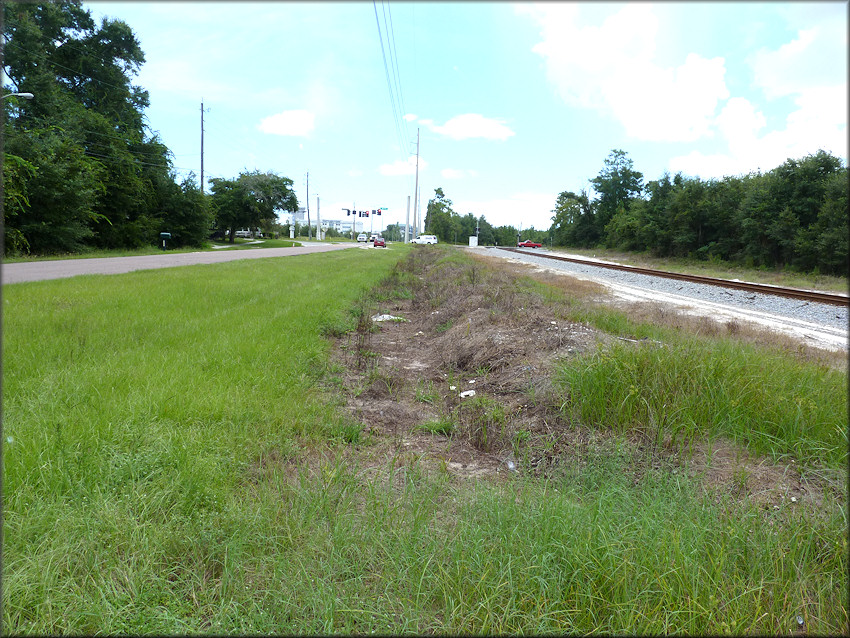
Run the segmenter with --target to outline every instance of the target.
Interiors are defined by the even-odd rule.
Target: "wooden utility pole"
[[[419,128],[417,128],[417,144],[416,167],[415,194],[414,192],[414,227],[413,238],[417,237],[419,233],[419,220],[418,216],[420,213],[418,203],[418,177],[419,155]]]
[[[407,201],[407,207],[405,227],[404,243],[409,243],[409,238],[410,204],[410,197],[408,194]]]
[[[307,171],[306,178],[306,190],[307,194],[306,199],[306,206],[308,226],[308,240],[312,239],[311,225],[309,203],[309,171]]]
[[[201,193],[203,196],[204,188],[204,112],[203,99],[202,97],[201,106],[201,135],[200,158],[200,187]]]

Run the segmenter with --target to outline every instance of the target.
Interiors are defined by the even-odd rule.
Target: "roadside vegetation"
[[[476,257],[446,246],[394,247],[388,251],[353,251],[4,286],[4,506],[3,623],[7,633],[287,633],[788,633],[847,634],[847,374],[829,354],[795,348],[764,333],[609,308],[593,285]],[[399,318],[378,324],[371,317],[385,312]],[[459,391],[475,388],[476,396],[461,400]]]

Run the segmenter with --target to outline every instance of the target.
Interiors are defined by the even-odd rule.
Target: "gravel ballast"
[[[621,285],[650,290],[654,292],[691,298],[703,302],[709,302],[748,309],[846,331],[848,327],[848,307],[797,300],[783,297],[684,281],[627,272],[546,258],[544,254],[528,252],[510,252],[497,249],[490,249],[498,254],[543,267]]]

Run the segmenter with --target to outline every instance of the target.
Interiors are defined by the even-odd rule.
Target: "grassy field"
[[[332,380],[339,372],[326,337],[355,328],[359,314],[392,298],[418,294],[415,268],[402,277],[394,267],[401,258],[436,248],[395,246],[385,251],[350,251],[4,286],[3,295],[3,632],[12,634],[335,633],[790,633],[801,627],[814,634],[847,633],[847,508],[826,500],[818,512],[786,505],[768,510],[746,499],[716,499],[686,476],[650,466],[637,481],[625,468],[643,454],[618,435],[651,425],[692,437],[722,434],[780,459],[790,455],[808,471],[846,472],[847,374],[773,349],[684,335],[662,327],[631,323],[622,313],[587,307],[561,290],[522,280],[518,286],[545,304],[562,304],[559,311],[616,334],[665,340],[667,349],[611,349],[565,361],[555,382],[563,414],[619,436],[547,480],[521,473],[512,480],[459,482],[445,472],[429,472],[415,457],[393,458],[377,469],[367,459],[380,442],[342,408]],[[450,267],[469,268],[468,262],[441,246]],[[478,268],[470,280],[487,289],[486,272]]]

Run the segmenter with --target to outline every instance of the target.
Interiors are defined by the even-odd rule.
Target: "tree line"
[[[298,205],[290,180],[270,172],[246,172],[233,179],[212,178],[212,196],[204,196],[193,172],[178,180],[170,151],[145,123],[143,110],[149,105],[148,91],[131,83],[144,61],[144,54],[131,28],[123,21],[104,18],[98,25],[80,0],[61,0],[40,3],[3,2],[3,67],[9,82],[2,99],[3,119],[4,254],[81,252],[92,249],[136,248],[158,244],[159,232],[171,232],[171,247],[204,245],[214,232],[269,223],[276,218],[276,210],[297,211]],[[12,92],[34,94],[32,101],[8,94]]]
[[[611,151],[598,175],[588,180],[591,188],[579,192],[563,191],[557,197],[549,230],[523,229],[521,237],[546,245],[593,248],[600,247],[678,257],[735,262],[758,267],[784,268],[833,274],[847,274],[848,264],[848,170],[841,159],[823,150],[799,159],[790,159],[768,172],[704,180],[679,173],[644,183],[644,177],[624,151],[617,149]],[[446,243],[463,243],[478,230],[480,245],[513,245],[521,235],[514,226],[492,227],[484,217],[456,214],[441,187],[427,205],[424,229]]]
[[[630,251],[647,251],[657,256],[687,257],[705,260],[718,259],[755,266],[781,267],[835,274],[847,274],[848,261],[848,170],[840,159],[822,150],[800,159],[790,159],[768,172],[705,180],[678,174],[643,183],[643,174],[635,170],[632,160],[621,150],[612,150],[598,176],[589,180],[596,197],[591,197],[586,190],[559,193],[554,211],[552,231],[555,245],[581,247],[601,246]]]

